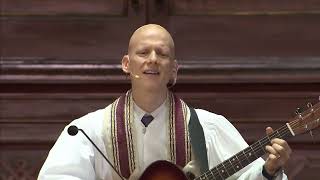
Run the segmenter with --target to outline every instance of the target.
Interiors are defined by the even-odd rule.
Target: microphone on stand
[[[77,126],[73,125],[71,125],[68,129],[68,134],[72,136],[75,136],[78,132],[78,131],[82,132],[85,136],[92,144],[98,151],[108,163],[119,176],[122,180],[124,180],[124,179],[114,167],[102,152],[96,145],[89,137],[82,129],[77,128]]]

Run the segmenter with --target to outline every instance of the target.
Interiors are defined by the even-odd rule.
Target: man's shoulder
[[[94,127],[99,126],[102,124],[104,119],[105,119],[106,113],[110,107],[108,105],[107,107],[102,109],[98,109],[94,111],[88,113],[78,118],[77,118],[70,123],[84,128],[88,128],[94,126]]]
[[[86,121],[91,120],[89,121],[94,120],[92,121],[99,119],[99,117],[102,117],[105,109],[99,109],[94,111],[93,111],[86,114],[74,120],[74,121],[79,122]]]
[[[227,119],[223,116],[219,114],[214,113],[207,110],[201,109],[195,109],[195,110],[197,114],[199,119],[210,120],[225,120]]]
[[[199,120],[202,126],[206,128],[214,128],[214,129],[218,127],[219,128],[226,126],[224,125],[229,125],[230,123],[225,117],[219,114],[214,113],[207,110],[201,109],[195,109]]]

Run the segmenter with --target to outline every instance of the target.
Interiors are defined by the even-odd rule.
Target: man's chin
[[[152,91],[158,91],[165,90],[168,88],[166,86],[162,86],[156,83],[148,83],[150,84],[145,83],[144,86],[145,89]]]

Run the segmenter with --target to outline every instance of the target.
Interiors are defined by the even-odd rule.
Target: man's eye
[[[147,51],[141,51],[136,54],[142,55],[146,55],[147,53]]]
[[[165,53],[159,53],[160,56],[165,58],[168,57],[169,57],[169,55]]]

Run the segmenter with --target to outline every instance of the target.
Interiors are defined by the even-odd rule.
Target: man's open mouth
[[[161,73],[159,71],[155,70],[147,70],[142,73],[144,74],[154,75],[158,75]]]

